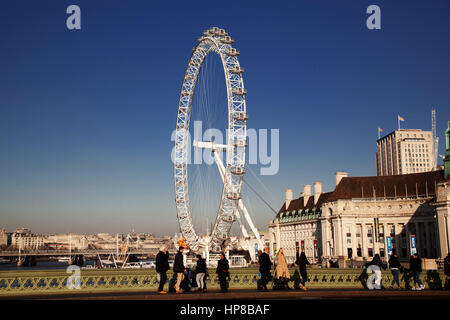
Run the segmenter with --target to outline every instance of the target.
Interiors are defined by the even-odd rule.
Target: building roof
[[[304,203],[304,196],[298,198],[291,201],[286,210],[286,201],[277,214],[278,218],[281,213],[306,209],[320,208],[323,203],[345,199],[378,198],[390,198],[420,196],[432,196],[436,194],[436,185],[440,182],[445,181],[444,176],[444,170],[433,171],[403,175],[381,176],[345,177],[341,179],[334,191],[330,192],[322,193],[319,198],[317,204],[314,204],[314,195],[310,196],[306,206]]]
[[[314,195],[312,195],[311,194],[305,206],[304,200],[305,200],[304,196],[301,197],[297,199],[292,200],[289,205],[287,209],[286,208],[286,201],[283,205],[279,211],[277,215],[278,218],[280,214],[285,212],[296,211],[307,209],[320,208],[323,202],[324,203],[325,202],[332,193],[333,192],[327,192],[325,193],[321,193],[318,200],[316,204],[314,204]]]
[[[386,198],[436,195],[436,184],[445,180],[443,176],[443,170],[435,171],[401,175],[383,176],[353,177],[343,177],[327,201],[334,201],[342,199],[365,198]]]

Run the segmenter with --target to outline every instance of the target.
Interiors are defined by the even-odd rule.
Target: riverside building
[[[286,199],[275,218],[268,224],[270,249],[273,254],[280,248],[284,250],[288,263],[294,262],[296,250],[304,251],[309,260],[351,259],[363,261],[371,258],[377,253],[386,260],[390,248],[395,249],[401,259],[407,259],[415,249],[424,258],[444,258],[450,249],[450,121],[446,134],[446,153],[443,170],[396,175],[357,177],[349,177],[346,172],[336,172],[336,188],[331,192],[322,193],[322,183],[314,182],[314,195],[311,191],[311,185],[305,185],[300,197],[293,199],[292,189],[286,190]]]

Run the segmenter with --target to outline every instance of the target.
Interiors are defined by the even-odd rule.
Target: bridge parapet
[[[155,269],[136,269],[90,270],[80,269],[80,289],[69,289],[66,285],[67,280],[70,275],[63,270],[9,271],[0,272],[0,297],[13,296],[26,296],[62,294],[111,293],[142,292],[156,292],[158,285]],[[313,289],[337,288],[358,289],[363,289],[366,277],[362,273],[362,269],[310,269],[308,273],[307,287]],[[229,284],[230,290],[241,289],[257,289],[258,269],[249,269],[231,269],[231,278]],[[427,288],[440,289],[448,284],[449,280],[442,271],[429,270],[422,273],[421,279]],[[214,270],[210,270],[210,278],[206,281],[208,289],[219,289],[219,282]],[[392,274],[386,270],[383,274],[382,286],[389,287],[392,281]],[[290,287],[298,286],[299,280],[297,270],[292,269]],[[412,278],[408,279],[402,278],[401,283],[402,287],[412,285]],[[173,287],[174,282],[173,273],[168,272],[169,284]]]

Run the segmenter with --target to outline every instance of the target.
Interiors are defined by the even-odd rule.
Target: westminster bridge
[[[13,270],[0,272],[0,298],[38,296],[74,296],[116,295],[120,296],[153,293],[157,291],[158,284],[156,271],[152,269],[82,269],[78,269],[79,286],[75,288],[69,284],[73,283],[68,279],[76,274],[69,270]],[[367,276],[363,269],[348,269],[331,268],[327,269],[308,269],[308,281],[306,285],[308,289],[337,289],[364,290]],[[229,286],[230,292],[238,291],[244,289],[256,291],[259,277],[257,268],[231,268]],[[425,289],[440,290],[450,298],[449,278],[441,270],[424,270],[421,275],[421,280],[425,285]],[[209,277],[206,281],[208,290],[219,290],[219,281],[214,269],[209,269]],[[299,287],[300,278],[297,269],[290,268],[291,279],[289,286],[294,289]],[[388,271],[382,271],[382,286],[388,288],[392,281],[392,274]],[[402,275],[401,280],[402,289],[412,287],[412,278]],[[171,270],[168,274],[169,292],[173,292],[173,286],[176,281]]]

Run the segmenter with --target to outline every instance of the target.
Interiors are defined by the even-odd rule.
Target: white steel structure
[[[250,218],[241,200],[241,187],[245,170],[246,126],[247,117],[245,97],[246,93],[242,76],[243,70],[240,66],[238,59],[239,52],[230,45],[234,42],[224,29],[213,27],[204,32],[193,51],[186,70],[182,86],[179,102],[175,138],[174,173],[176,209],[181,231],[192,251],[197,252],[204,249],[217,252],[222,250],[222,244],[229,239],[231,227],[236,218],[239,222],[244,236],[249,237],[239,216],[238,207],[242,210],[248,222],[258,239],[259,235]],[[228,113],[227,140],[226,145],[219,145],[212,142],[194,142],[194,147],[210,149],[213,153],[223,182],[222,194],[214,225],[210,235],[200,240],[193,226],[189,194],[187,166],[189,143],[189,129],[192,103],[199,72],[205,58],[210,53],[215,53],[219,55],[223,66],[227,91]],[[226,166],[222,163],[221,159],[217,156],[216,152],[226,152]]]

